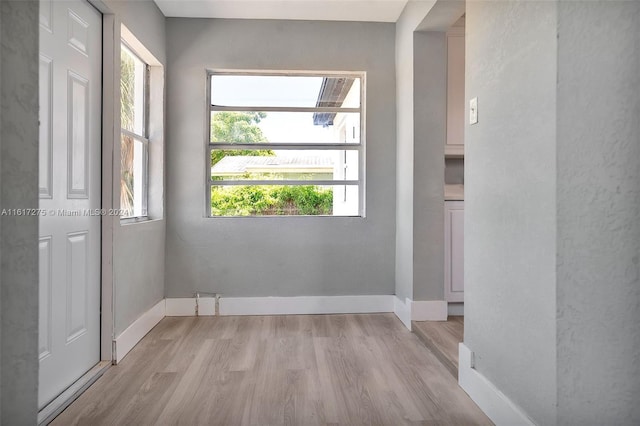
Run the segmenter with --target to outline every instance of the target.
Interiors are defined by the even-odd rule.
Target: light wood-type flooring
[[[450,316],[447,321],[439,322],[436,321],[412,322],[412,330],[452,374],[456,379],[458,376],[458,349],[459,343],[463,341],[464,325],[464,317],[460,316]]]
[[[322,315],[165,318],[133,349],[119,365],[112,367],[54,421],[53,425],[284,425],[313,425],[322,424],[345,425],[484,425],[492,423],[470,399],[436,357],[392,314],[364,314],[360,315]]]

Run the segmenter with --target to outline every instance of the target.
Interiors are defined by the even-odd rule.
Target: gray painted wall
[[[446,45],[445,31],[455,23],[464,12],[464,2],[447,0],[434,1],[411,1],[407,4],[396,25],[397,121],[397,171],[398,191],[396,201],[397,218],[396,225],[396,294],[403,300],[408,297],[414,300],[444,300],[444,148],[446,133]]]
[[[39,6],[37,1],[1,1],[0,6],[0,201],[3,208],[38,208],[38,48]],[[34,216],[0,216],[0,250],[2,254],[0,272],[0,337],[0,423],[7,425],[28,425],[36,423],[37,412],[38,356],[38,218]]]
[[[444,175],[445,183],[450,184],[464,184],[464,159],[445,159],[445,168]]]
[[[446,37],[444,31],[414,32],[413,55],[414,64],[413,85],[414,94],[413,117],[414,134],[413,219],[413,300],[444,300],[444,148],[446,136],[447,66]]]
[[[2,139],[3,141],[2,133],[2,112],[4,103],[2,96],[2,88],[3,84],[2,73],[2,69],[3,55],[0,55],[0,177],[2,173]],[[0,424],[2,423],[2,345],[2,314],[0,310]],[[3,15],[1,5],[0,7],[0,53],[2,50],[2,15]],[[0,270],[0,309],[2,308],[2,273]],[[0,244],[0,268],[2,264],[2,244]],[[0,236],[2,236],[2,222],[0,219]],[[2,198],[0,195],[0,209],[2,209]]]
[[[395,270],[395,295],[403,301],[407,298],[413,299],[413,32],[415,23],[409,22],[411,4],[409,2],[396,24],[396,56],[395,60],[396,70],[397,129],[396,134],[397,153],[396,178],[397,185],[396,206],[395,255],[396,259]]]
[[[558,424],[639,425],[640,419],[640,190],[640,2],[561,2],[559,3],[558,32],[557,202],[558,229],[557,284],[557,318]]]
[[[394,43],[394,25],[371,23],[182,19],[167,19],[168,87],[168,152],[166,282],[166,297],[190,297],[197,290],[218,292],[230,296],[264,296],[394,294],[394,250],[396,181]],[[205,218],[206,99],[205,95],[206,69],[239,69],[367,71],[366,218],[323,217]]]
[[[166,60],[166,38],[165,17],[156,5],[153,0],[103,0],[110,10],[145,46],[161,63],[165,64]]]
[[[396,24],[395,39],[396,104],[397,127],[396,134],[396,174],[397,190],[395,203],[396,213],[395,240],[395,293],[403,302],[406,298],[413,299],[414,261],[414,31],[434,5],[435,1],[409,1],[405,7]]]
[[[114,331],[117,336],[149,309],[164,298],[164,267],[165,245],[165,220],[155,220],[144,223],[122,225],[116,229],[114,237],[114,318],[115,326]]]
[[[150,151],[151,173],[151,189],[149,210],[152,221],[140,223],[121,225],[119,218],[114,218],[113,274],[114,278],[114,334],[118,335],[149,309],[164,297],[165,242],[166,222],[163,216],[163,193],[158,181],[164,181],[164,152],[151,147]],[[165,18],[155,4],[151,0],[139,1],[127,1],[107,0],[106,4],[116,16],[154,56],[161,64],[166,65],[166,32]],[[115,177],[114,188],[119,188],[119,170]],[[119,191],[113,196],[119,201]]]
[[[471,2],[466,7],[466,99],[478,97],[479,124],[465,128],[466,155],[465,160],[465,343],[475,354],[476,370],[486,377],[539,424],[555,424],[556,418],[556,149],[557,5],[553,2]]]

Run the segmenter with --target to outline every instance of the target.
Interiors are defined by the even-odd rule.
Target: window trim
[[[366,184],[366,71],[311,71],[243,70],[215,69],[206,71],[205,138],[205,218],[270,218],[305,217],[366,218],[366,206],[365,202]],[[257,143],[227,143],[211,141],[211,121],[212,113],[221,111],[238,112],[314,112],[360,113],[360,143],[286,143],[278,142],[265,144]],[[265,145],[274,150],[348,150],[358,152],[358,180],[232,180],[214,181],[211,177],[211,150],[216,149],[227,149],[258,150],[265,149]],[[211,86],[212,80],[215,75],[246,76],[311,77],[358,78],[360,82],[360,108],[326,107],[285,107],[251,106],[218,106],[212,104],[211,95]],[[310,184],[316,185],[337,186],[358,185],[358,213],[354,215],[342,215],[338,216],[328,215],[275,215],[253,216],[212,216],[211,211],[211,190],[213,186],[225,186],[248,185],[271,185],[292,186]]]
[[[150,69],[151,65],[141,57],[123,36],[120,41],[122,50],[123,46],[127,51],[144,65],[143,76],[143,104],[142,102],[143,114],[142,135],[136,133],[122,127],[122,121],[120,121],[120,134],[127,136],[134,140],[142,142],[143,150],[143,158],[142,162],[143,174],[141,207],[142,211],[142,215],[120,216],[121,223],[127,223],[144,221],[149,220],[149,211],[148,207],[149,193],[149,142],[150,94],[150,79],[151,81]]]

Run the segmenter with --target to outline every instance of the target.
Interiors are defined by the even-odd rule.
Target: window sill
[[[120,219],[120,226],[124,226],[147,223],[153,223],[158,222],[164,220],[164,218],[161,218],[153,219],[147,216],[142,216],[144,217],[136,217],[124,218]]]

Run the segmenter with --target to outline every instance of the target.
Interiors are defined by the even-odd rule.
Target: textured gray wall
[[[468,3],[467,8],[467,99],[478,95],[479,125],[467,127],[465,229],[465,342],[476,355],[476,368],[539,424],[631,425],[640,423],[640,330],[637,325],[640,320],[640,113],[640,2],[559,2]]]
[[[216,291],[229,296],[264,296],[394,294],[395,158],[395,133],[394,24],[320,22],[184,19],[167,19],[168,87],[168,147],[166,297],[190,297],[195,290]],[[206,70],[216,68],[239,69],[326,70],[367,71],[366,218],[322,217],[205,218],[206,102]]]
[[[466,99],[478,97],[479,124],[466,127],[465,190],[465,343],[475,354],[476,370],[486,377],[539,424],[554,424],[556,420],[556,181],[556,129],[557,11],[555,2],[466,2]]]
[[[39,4],[33,1],[1,1],[0,9],[0,203],[4,209],[38,208],[38,52]],[[28,425],[36,423],[37,413],[38,351],[38,218],[34,216],[1,216],[0,221],[0,250],[2,254],[0,272],[1,289],[0,294],[0,334],[2,338],[0,345],[0,423],[6,425]]]
[[[166,222],[164,218],[154,215],[152,221],[141,223],[121,225],[119,219],[115,219],[114,233],[113,262],[114,284],[114,319],[116,336],[126,329],[134,321],[164,297],[165,242]],[[125,1],[109,0],[105,2],[111,11],[162,64],[166,64],[166,20],[153,1]],[[162,213],[161,206],[154,205],[150,210],[150,215],[156,212]],[[157,167],[157,157],[153,157],[155,150],[151,150],[152,167]],[[152,179],[165,179],[161,171],[152,175]],[[160,199],[158,204],[162,203],[162,194],[160,190]]]
[[[414,72],[413,77],[414,100],[413,111],[414,140],[413,177],[413,300],[444,300],[444,148],[446,135],[447,63],[446,37],[444,31],[414,32],[413,47]]]
[[[116,229],[114,239],[114,290],[115,294],[114,309],[115,335],[117,336],[149,309],[164,298],[165,220],[155,220],[148,222],[121,226]]]
[[[2,320],[2,311],[0,311],[0,425],[2,422],[2,328],[1,324]],[[3,138],[2,125],[2,114],[3,104],[0,104],[0,177],[2,173],[2,142]],[[2,74],[3,55],[0,55],[0,102],[2,102],[2,89],[3,85]],[[0,54],[2,49],[2,14],[3,16],[1,5],[0,7]],[[2,273],[0,269],[0,309],[2,308]],[[0,268],[2,264],[2,244],[0,244]],[[2,222],[0,219],[0,237],[2,234]],[[0,195],[0,209],[2,209],[2,198]]]
[[[557,341],[558,395],[558,424],[636,425],[640,424],[640,177],[640,2],[561,2],[559,6],[558,99],[558,178]]]

